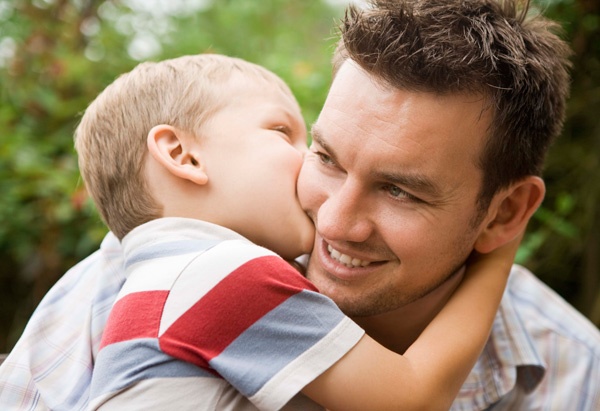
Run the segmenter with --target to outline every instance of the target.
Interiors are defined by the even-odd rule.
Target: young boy
[[[306,148],[305,128],[297,102],[284,82],[266,69],[238,59],[215,55],[196,55],[154,63],[144,63],[109,86],[87,109],[74,137],[81,171],[89,191],[109,228],[122,240],[127,280],[111,312],[94,369],[91,409],[183,409],[230,410],[286,408],[308,410],[321,405],[329,409],[447,409],[484,345],[514,257],[517,242],[470,265],[465,279],[445,308],[403,357],[377,344],[283,259],[292,259],[310,251],[315,230],[299,204],[295,184]]]

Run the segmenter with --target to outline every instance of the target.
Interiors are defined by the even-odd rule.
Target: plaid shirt
[[[84,410],[88,404],[92,370],[106,322],[114,301],[125,280],[121,247],[116,237],[109,233],[102,242],[100,249],[69,270],[46,295],[32,316],[22,336],[6,360],[0,367],[0,410]]]
[[[568,411],[600,411],[600,331],[590,322],[525,268],[515,265],[512,270],[508,285],[493,325],[492,334],[475,366],[463,386],[452,407],[451,411],[484,410],[504,411],[527,410]]]
[[[600,411],[600,333],[596,327],[524,268],[515,265],[493,327],[492,334],[483,352],[452,406],[452,411],[479,410],[521,410]],[[125,279],[119,242],[110,232],[98,251],[70,270],[52,289],[40,304],[16,346],[0,368],[0,405],[2,410],[84,410],[88,404],[91,373],[108,313]]]

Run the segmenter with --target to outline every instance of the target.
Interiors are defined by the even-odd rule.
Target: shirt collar
[[[547,366],[542,360],[519,314],[511,293],[511,287],[517,286],[515,277],[519,277],[513,272],[493,324],[491,335],[484,349],[477,362],[461,389],[453,405],[452,410],[479,410],[487,408],[509,393],[517,385],[526,392],[530,392],[539,384],[543,377]]]
[[[248,241],[245,237],[227,228],[207,222],[194,219],[174,217],[167,217],[152,220],[137,227],[125,236],[121,242],[124,256],[124,266],[127,277],[135,265],[140,262],[161,257],[204,251],[223,241],[231,240]]]

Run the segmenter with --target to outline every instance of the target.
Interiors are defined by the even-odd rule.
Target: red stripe
[[[168,354],[207,369],[209,361],[219,354],[236,338],[259,319],[290,297],[306,289],[316,291],[315,287],[279,257],[267,256],[249,261],[228,275],[177,320],[160,338],[160,345],[163,351]]]
[[[118,301],[114,306],[109,316],[107,326],[103,334],[100,348],[110,344],[140,338],[157,338],[164,305],[169,293],[166,289],[158,291],[147,291],[131,293]]]

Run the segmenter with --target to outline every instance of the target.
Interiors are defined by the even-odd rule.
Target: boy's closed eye
[[[277,126],[271,128],[271,129],[280,133],[284,139],[285,138],[291,145],[292,142],[291,137],[292,133],[291,129],[287,126],[283,125],[279,125]]]

